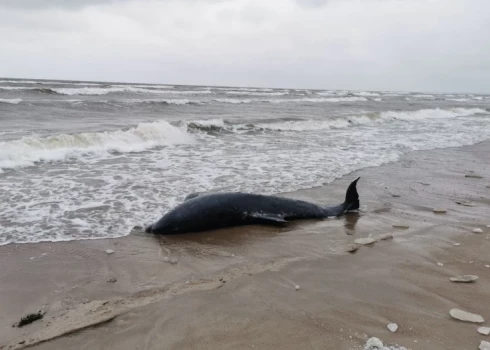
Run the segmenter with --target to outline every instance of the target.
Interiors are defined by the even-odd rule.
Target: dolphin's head
[[[182,227],[178,222],[174,222],[173,220],[169,220],[165,218],[161,219],[155,223],[147,227],[145,231],[148,233],[159,234],[178,234]]]
[[[188,215],[186,215],[187,211],[172,211],[162,216],[158,221],[147,227],[146,232],[156,234],[161,234],[166,235],[177,234],[192,231],[196,224],[194,220],[190,220]]]

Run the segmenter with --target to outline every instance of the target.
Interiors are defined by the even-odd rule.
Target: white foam
[[[14,99],[6,99],[0,98],[0,103],[14,104],[18,104],[23,101],[21,100],[23,99],[18,98]]]
[[[39,83],[38,81],[24,80],[0,80],[0,83],[4,83],[27,84],[35,84]]]
[[[119,84],[115,84],[110,86],[117,87],[121,87],[125,88],[127,87],[140,88],[159,89],[174,89],[175,87],[176,86],[168,85],[161,85],[141,84],[125,84],[123,85]]]
[[[413,95],[410,95],[415,98],[426,99],[434,99],[436,98],[432,95],[428,94],[417,94]]]
[[[247,99],[242,99],[224,98],[220,98],[211,100],[219,103],[236,104],[247,104],[255,102],[257,102],[257,100]]]
[[[27,90],[34,89],[36,88],[25,87],[9,86],[0,86],[0,90]]]
[[[195,103],[195,104],[199,104],[202,102],[198,100],[181,99],[177,99],[175,98],[173,99],[127,99],[122,101],[125,103],[130,104],[151,103],[160,103],[178,105],[185,105]]]
[[[254,96],[282,96],[287,95],[290,93],[288,92],[274,92],[250,91],[236,91],[230,90],[232,91],[226,91],[226,94],[235,95]]]
[[[234,87],[226,87],[224,88],[218,87],[212,89],[215,89],[213,90],[228,91],[238,91],[257,92],[267,92],[274,91],[274,89],[268,88],[254,88]]]
[[[4,83],[25,84],[31,84],[52,85],[79,85],[92,86],[105,85],[102,83],[98,83],[80,82],[52,81],[42,81],[22,80],[0,80],[0,83]]]
[[[479,114],[485,114],[489,113],[486,110],[478,108],[462,108],[444,109],[437,108],[433,109],[425,109],[413,111],[390,111],[381,113],[380,116],[381,119],[394,119],[411,121],[429,119],[440,119],[462,117],[474,115]]]
[[[446,98],[446,100],[450,101],[463,102],[467,102],[471,100],[467,98]]]
[[[380,96],[380,94],[376,92],[361,91],[359,92],[353,92],[352,94],[357,96],[372,97],[376,97]]]
[[[52,161],[65,159],[69,157],[79,157],[89,154],[106,154],[112,152],[138,152],[159,146],[183,143],[193,143],[193,138],[183,130],[163,121],[150,123],[142,123],[133,128],[128,129],[95,133],[62,134],[45,137],[24,137],[19,140],[0,142],[0,169],[30,166],[39,161]]]
[[[146,88],[128,85],[129,86],[117,85],[118,86],[100,87],[92,87],[86,86],[78,88],[69,87],[65,88],[58,88],[52,87],[48,89],[57,94],[73,96],[74,95],[86,95],[88,96],[105,95],[113,93],[141,93],[154,94],[177,95],[205,95],[214,93],[210,90],[185,90],[181,91],[166,89]],[[7,86],[0,86],[0,90],[34,90],[47,89],[47,88],[27,86],[29,87]]]
[[[425,109],[413,111],[393,111],[383,112],[379,114],[365,115],[345,117],[332,118],[321,120],[312,120],[290,121],[275,123],[263,123],[257,124],[257,127],[265,129],[280,131],[309,131],[344,128],[359,125],[367,125],[375,123],[381,123],[399,120],[410,121],[418,121],[428,119],[440,119],[461,117],[488,113],[487,111],[477,108],[457,108],[445,110],[437,108],[438,109]]]
[[[326,103],[349,102],[359,102],[366,101],[368,100],[364,97],[357,97],[351,96],[353,97],[343,97],[321,98],[311,98],[307,97],[301,98],[285,99],[267,100],[268,102],[275,103],[289,103],[294,102],[299,103],[297,102],[304,103],[304,102],[311,103]]]

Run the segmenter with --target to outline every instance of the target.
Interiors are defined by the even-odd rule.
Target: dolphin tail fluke
[[[359,177],[353,181],[349,186],[346,193],[346,196],[344,204],[345,208],[344,210],[346,211],[350,211],[359,209],[359,197],[356,186],[358,181],[361,178]]]

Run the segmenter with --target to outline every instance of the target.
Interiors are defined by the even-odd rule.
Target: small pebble
[[[439,262],[436,264],[441,267],[445,265],[444,264]]]
[[[359,249],[359,245],[355,244],[352,244],[348,246],[346,250],[347,250],[347,252],[353,253],[357,251]]]
[[[106,252],[108,254],[113,254],[115,251],[111,249],[107,249]]]
[[[475,228],[474,230],[473,228],[473,233],[482,233],[483,231],[483,230],[479,228]]]
[[[475,203],[467,201],[457,201],[454,203],[461,205],[471,207],[475,207],[476,205]]]
[[[178,262],[178,260],[174,258],[172,258],[171,260],[170,258],[170,263],[173,264],[177,264]]]
[[[117,282],[117,279],[115,278],[111,278],[106,281],[109,283],[113,283]]]
[[[450,281],[455,282],[466,283],[470,283],[476,281],[478,278],[478,276],[474,275],[461,275],[463,276],[452,277],[451,276]]]
[[[490,265],[483,265],[487,268],[490,268]]]
[[[447,211],[447,209],[439,208],[434,208],[433,211],[435,213],[446,213]]]
[[[382,234],[384,235],[379,235],[377,238],[377,240],[388,240],[393,239],[393,235],[391,234]]]
[[[395,323],[391,323],[387,325],[387,327],[390,331],[394,333],[395,332],[397,331],[398,327],[399,326]]]
[[[453,246],[459,246],[462,244],[458,243],[454,243]]]
[[[476,174],[471,172],[471,173],[466,174],[465,177],[470,178],[483,178],[483,176]]]
[[[299,290],[300,288],[300,286],[299,285],[295,285],[295,290]]]
[[[168,257],[164,257],[163,260],[165,262],[169,262],[170,260],[170,258]]]
[[[490,333],[490,327],[480,327],[477,329],[478,333],[485,335],[489,335]]]
[[[490,350],[490,342],[485,341],[481,341],[479,348],[479,350]]]

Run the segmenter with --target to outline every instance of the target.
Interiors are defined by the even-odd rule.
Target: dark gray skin
[[[146,232],[157,234],[167,235],[197,232],[234,226],[257,224],[280,224],[299,219],[320,219],[341,216],[346,212],[359,209],[359,199],[356,187],[359,177],[350,184],[346,194],[345,201],[341,204],[331,207],[324,207],[304,201],[274,196],[268,196],[255,194],[241,193],[193,194],[187,196],[184,202],[166,214],[160,220],[146,228]]]

